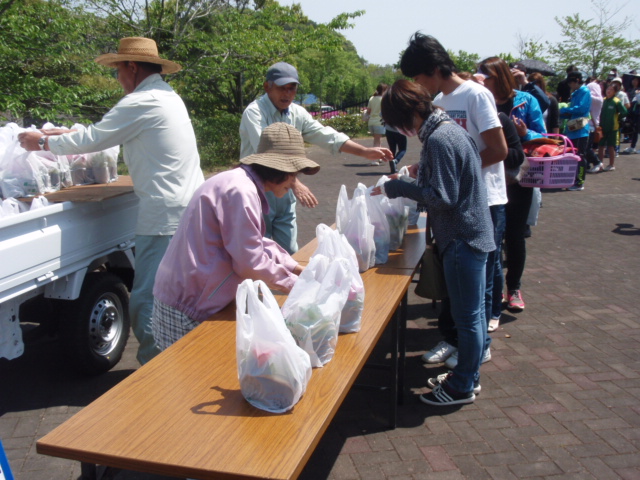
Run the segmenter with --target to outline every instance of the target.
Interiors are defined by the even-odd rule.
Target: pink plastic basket
[[[530,165],[529,169],[520,181],[520,185],[526,187],[553,188],[567,188],[574,185],[578,164],[580,157],[573,153],[574,149],[571,140],[565,136],[557,134],[547,134],[544,136],[553,136],[562,138],[564,145],[564,149],[561,155],[549,157],[527,157]]]

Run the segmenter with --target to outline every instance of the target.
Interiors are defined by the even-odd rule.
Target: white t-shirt
[[[486,145],[481,136],[482,132],[501,126],[493,96],[488,89],[472,81],[465,81],[452,92],[446,95],[441,93],[436,96],[433,103],[446,111],[448,115],[468,132],[476,144],[479,152],[485,149]],[[503,161],[481,169],[487,190],[488,206],[507,204],[506,184]]]

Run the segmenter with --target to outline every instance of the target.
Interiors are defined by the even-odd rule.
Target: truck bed
[[[87,266],[87,260],[101,254],[106,255],[133,243],[137,217],[138,199],[134,194],[130,176],[121,176],[118,181],[110,184],[77,186],[46,195],[48,201],[57,203],[39,209],[0,219],[0,256],[3,260],[0,265],[0,303],[43,286]]]

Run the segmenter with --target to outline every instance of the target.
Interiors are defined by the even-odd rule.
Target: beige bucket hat
[[[311,176],[320,170],[320,166],[315,162],[306,158],[303,139],[301,133],[291,125],[281,122],[267,126],[262,132],[256,154],[245,157],[239,161],[243,164],[248,165],[257,164],[284,172],[291,173],[301,172]]]
[[[115,68],[117,63],[125,61],[144,62],[158,64],[162,65],[162,74],[176,73],[182,69],[180,65],[169,60],[161,58],[158,53],[157,45],[154,40],[142,37],[127,37],[121,39],[119,43],[118,52],[100,55],[94,60],[99,64],[110,67]]]

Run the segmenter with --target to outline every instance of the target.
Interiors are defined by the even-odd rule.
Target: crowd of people
[[[131,297],[131,321],[139,344],[138,359],[142,365],[231,302],[238,285],[246,278],[263,280],[271,288],[288,293],[304,268],[290,256],[297,250],[296,203],[313,208],[319,201],[299,179],[299,174],[317,174],[321,167],[305,156],[304,140],[332,152],[356,155],[376,165],[386,160],[393,175],[406,150],[407,137],[418,136],[423,146],[418,163],[408,167],[414,183],[394,179],[373,190],[374,195],[411,197],[427,215],[442,261],[448,297],[443,303],[437,325],[444,339],[422,357],[426,363],[444,363],[451,371],[427,380],[430,392],[419,397],[428,405],[470,404],[480,392],[480,365],[491,360],[490,333],[498,329],[503,306],[519,312],[526,308],[520,288],[525,267],[527,229],[535,224],[541,193],[518,183],[525,157],[523,143],[558,131],[570,138],[582,159],[571,191],[583,190],[587,172],[613,171],[622,117],[631,113],[631,146],[622,153],[635,153],[639,122],[640,76],[634,74],[630,103],[616,74],[604,86],[571,67],[555,95],[548,94],[543,74],[521,70],[494,56],[481,61],[473,73],[459,72],[445,48],[433,37],[416,32],[399,61],[403,75],[413,80],[399,80],[390,86],[380,84],[365,110],[374,145],[368,148],[314,118],[294,101],[300,81],[295,66],[280,61],[265,71],[264,94],[246,107],[240,125],[240,165],[205,180],[200,167],[194,132],[184,103],[160,75],[180,71],[180,65],[160,57],[154,40],[136,37],[121,39],[118,52],[97,57],[96,62],[115,69],[126,96],[97,123],[82,131],[29,131],[20,135],[21,145],[28,150],[49,150],[58,155],[93,152],[121,144],[140,204],[136,234],[136,272]],[[503,244],[509,261],[505,276],[502,261]],[[599,158],[593,152],[597,134]],[[602,167],[606,147],[609,165]],[[381,146],[384,134],[390,148]]]

